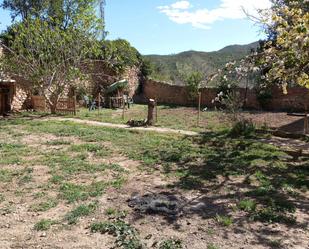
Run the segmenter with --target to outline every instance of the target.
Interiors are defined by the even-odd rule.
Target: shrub
[[[237,122],[232,128],[229,134],[230,136],[234,137],[238,137],[242,136],[247,137],[253,136],[255,133],[255,125],[251,122],[253,121],[246,120],[242,120],[238,122]]]
[[[268,108],[270,103],[272,99],[272,94],[270,90],[271,89],[266,89],[264,90],[260,90],[257,95],[257,99],[259,103],[263,109],[267,109]]]
[[[172,238],[167,240],[166,240],[160,243],[159,245],[159,249],[181,249],[183,248],[182,243],[182,241],[178,239],[174,239]]]

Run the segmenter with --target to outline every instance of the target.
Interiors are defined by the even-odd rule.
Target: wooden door
[[[10,88],[8,87],[0,87],[0,115],[2,115],[11,111],[11,103],[10,92]]]
[[[3,115],[4,113],[4,102],[3,93],[1,92],[1,88],[0,90],[0,115]]]

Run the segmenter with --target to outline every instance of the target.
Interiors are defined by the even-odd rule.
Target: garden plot
[[[20,120],[1,121],[0,141],[0,185],[1,189],[0,202],[0,243],[3,248],[111,248],[117,246],[124,248],[305,248],[308,244],[308,160],[302,157],[295,161],[275,146],[260,141],[263,137],[256,135],[246,138],[231,138],[226,130],[209,132],[197,137],[188,137],[180,135],[126,130],[92,126],[70,122],[51,121],[47,122]]]

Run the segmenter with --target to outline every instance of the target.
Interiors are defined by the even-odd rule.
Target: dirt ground
[[[126,220],[139,231],[140,237],[147,248],[157,248],[159,242],[164,238],[174,237],[182,240],[185,248],[192,249],[216,248],[227,249],[253,249],[276,248],[305,249],[309,248],[309,234],[308,230],[309,214],[309,204],[306,197],[299,199],[299,204],[303,209],[298,209],[297,220],[303,226],[289,226],[282,224],[267,224],[259,222],[247,222],[246,213],[237,210],[232,227],[220,227],[213,218],[218,213],[229,213],[235,208],[236,202],[228,196],[233,192],[237,192],[239,186],[244,179],[237,177],[218,178],[215,184],[210,184],[200,191],[187,191],[172,187],[175,179],[161,174],[161,166],[157,164],[157,170],[149,172],[139,170],[140,162],[131,160],[124,156],[114,155],[103,160],[123,166],[128,173],[126,182],[120,189],[108,188],[105,194],[98,198],[99,206],[97,211],[88,217],[82,217],[76,225],[70,226],[62,222],[53,225],[49,231],[37,231],[33,229],[35,223],[42,219],[50,218],[62,221],[64,214],[72,210],[72,205],[61,201],[56,207],[44,212],[37,212],[31,211],[30,207],[41,199],[36,197],[42,191],[46,192],[48,196],[57,198],[57,194],[48,184],[51,176],[50,169],[46,166],[35,163],[34,158],[28,158],[29,161],[33,161],[32,181],[22,185],[15,181],[11,183],[0,183],[1,193],[6,198],[0,205],[0,249],[32,249],[36,248],[49,249],[63,248],[68,249],[97,249],[112,248],[114,244],[114,237],[109,235],[90,232],[89,227],[92,222],[111,219],[104,211],[109,208],[124,210],[128,213]],[[150,215],[137,212],[128,206],[128,199],[135,195],[142,195],[148,193],[162,193],[163,191],[186,200],[183,210],[180,215],[172,219],[162,215]],[[69,144],[73,143],[77,144],[82,142],[75,138],[64,138],[49,135],[45,136],[25,135],[20,134],[24,143],[39,151],[46,150],[46,142],[61,139],[65,139]],[[84,179],[80,176],[71,180],[86,183],[92,179],[93,175],[86,175]],[[48,146],[49,151],[55,151],[64,149],[66,145]],[[1,169],[9,168],[22,169],[23,165],[16,164],[8,166],[1,166]],[[107,175],[103,173],[95,176],[106,180]],[[283,113],[276,117],[283,117]],[[265,116],[259,119],[264,121]],[[217,247],[209,247],[214,244]]]
[[[0,133],[0,145],[10,139],[18,140],[35,152],[23,157],[31,167],[31,181],[21,184],[19,179],[13,178],[12,182],[0,182],[0,249],[30,249],[39,248],[58,249],[63,248],[90,249],[114,248],[115,237],[107,234],[91,233],[89,227],[93,222],[112,219],[106,212],[107,208],[121,210],[127,213],[125,220],[139,231],[139,235],[146,248],[157,248],[163,239],[176,238],[182,241],[185,248],[191,249],[225,249],[229,248],[242,249],[258,249],[273,248],[296,249],[309,249],[309,205],[307,191],[293,200],[297,205],[297,225],[290,225],[278,223],[265,223],[257,221],[249,221],[246,212],[237,209],[237,201],[243,197],[242,191],[246,190],[242,184],[245,180],[243,176],[218,177],[215,181],[197,190],[185,190],[175,187],[176,178],[163,173],[164,165],[156,165],[153,171],[149,172],[141,170],[142,162],[130,159],[126,156],[114,153],[103,158],[96,157],[91,153],[87,153],[87,159],[97,164],[102,163],[116,164],[124,168],[127,173],[126,180],[121,188],[108,187],[103,195],[97,198],[99,205],[96,211],[91,215],[79,218],[78,223],[70,226],[65,220],[65,215],[78,205],[59,200],[58,205],[46,211],[33,211],[31,208],[47,196],[40,196],[42,192],[50,198],[58,199],[58,192],[50,184],[53,169],[40,163],[40,156],[46,154],[52,155],[57,152],[66,151],[69,146],[76,145],[82,145],[85,143],[76,137],[64,137],[48,134],[37,135],[18,130],[14,130],[7,138],[4,133]],[[152,214],[142,213],[128,205],[128,200],[137,195],[142,196],[149,193],[154,194],[166,193],[184,201],[181,212],[172,218],[162,214]],[[284,113],[244,112],[244,117],[251,120],[259,126],[266,124],[270,127],[277,128],[287,131],[298,132],[303,132],[303,117],[288,115]],[[282,148],[302,149],[309,154],[309,142],[272,137],[263,139],[263,143],[270,144]],[[70,182],[76,184],[90,184],[94,180],[98,181],[109,180],[114,177],[115,172],[97,172],[79,174],[71,178]],[[59,221],[46,231],[38,231],[34,229],[35,224],[43,219],[50,219]],[[233,224],[227,227],[219,225],[215,218],[217,214],[233,216]],[[19,163],[0,165],[0,170],[24,171],[24,165]],[[176,112],[185,117],[194,111],[190,108],[177,108]],[[213,115],[212,122],[219,123],[226,118]],[[108,150],[114,150],[113,143],[101,143]],[[54,145],[46,143],[60,140],[64,143]],[[183,131],[183,135],[197,135],[192,131],[187,133]],[[164,115],[169,116],[169,112],[176,111],[169,108]],[[96,125],[86,120],[80,122],[90,125]],[[162,131],[161,127],[154,127],[153,131]],[[204,119],[202,123],[208,124],[210,120]],[[112,127],[123,128],[115,123]]]

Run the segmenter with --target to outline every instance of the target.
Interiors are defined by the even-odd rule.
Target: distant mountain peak
[[[259,46],[259,42],[256,42],[245,45],[232,45],[225,47],[218,51],[210,52],[204,52],[191,50],[182,52],[177,54],[165,55],[148,55],[144,57],[148,58],[154,66],[154,71],[150,78],[157,80],[167,82],[178,85],[182,85],[184,84],[183,80],[184,76],[193,71],[199,71],[206,75],[212,74],[223,68],[226,63],[232,61],[236,60],[240,60],[246,56],[251,53],[251,49],[255,49]]]

